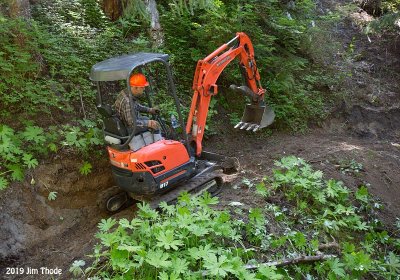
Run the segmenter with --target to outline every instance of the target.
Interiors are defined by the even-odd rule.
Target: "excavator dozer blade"
[[[260,129],[268,126],[273,123],[275,116],[274,110],[268,106],[260,106],[247,104],[243,115],[241,121],[234,127],[237,128],[251,130],[254,132]]]

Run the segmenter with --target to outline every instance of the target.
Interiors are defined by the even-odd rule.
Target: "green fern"
[[[91,173],[92,169],[92,165],[89,162],[85,161],[81,167],[80,169],[80,173],[83,175],[87,175]]]
[[[8,185],[8,181],[2,176],[0,176],[0,190],[2,190],[6,189]]]

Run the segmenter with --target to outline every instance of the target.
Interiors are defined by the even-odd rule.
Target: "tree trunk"
[[[146,8],[151,18],[151,29],[154,30],[160,30],[161,28],[159,20],[159,15],[156,2],[155,0],[145,0]]]
[[[381,0],[362,0],[360,5],[362,9],[363,9],[369,14],[375,16],[379,16],[383,13],[382,12]]]
[[[9,0],[3,2],[0,7],[0,11],[6,16],[13,18],[21,17],[23,18],[30,19],[31,17],[31,9],[30,5],[29,0]]]
[[[156,0],[142,0],[150,17],[150,36],[153,42],[153,46],[158,47],[162,45],[164,40],[159,18],[159,12],[158,12]],[[117,20],[123,13],[123,9],[126,5],[126,1],[130,0],[102,0],[102,8],[106,15],[113,21]]]
[[[153,46],[155,47],[159,47],[163,45],[164,39],[159,19],[159,13],[157,8],[157,4],[155,0],[145,0],[146,9],[149,13],[151,22],[150,35],[153,41]]]
[[[103,0],[101,5],[103,10],[108,17],[113,21],[117,20],[122,14],[123,10],[123,1],[121,0]]]

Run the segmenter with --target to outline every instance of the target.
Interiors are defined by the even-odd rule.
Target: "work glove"
[[[159,122],[158,122],[154,120],[149,120],[148,123],[148,127],[154,130],[158,130],[160,129],[160,125]]]
[[[160,114],[160,109],[156,107],[152,108],[151,107],[149,112],[152,114],[158,114],[156,115]]]

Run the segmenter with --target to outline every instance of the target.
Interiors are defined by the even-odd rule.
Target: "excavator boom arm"
[[[195,143],[196,155],[200,155],[202,151],[202,143],[211,97],[218,93],[218,89],[216,82],[222,72],[231,61],[238,57],[247,83],[247,87],[251,90],[246,93],[251,97],[253,105],[259,105],[264,102],[264,96],[265,90],[261,87],[259,74],[254,57],[254,50],[250,38],[244,33],[236,33],[236,37],[227,43],[222,45],[212,53],[202,60],[198,61],[194,77],[193,88],[194,92],[186,128],[186,133],[192,136],[192,142]]]

